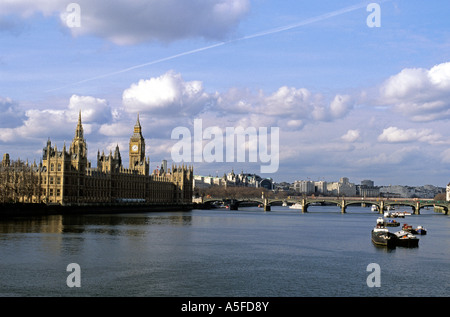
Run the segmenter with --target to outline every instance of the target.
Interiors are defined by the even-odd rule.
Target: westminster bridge
[[[440,207],[447,216],[450,205],[450,201],[438,201],[431,199],[409,198],[385,198],[349,197],[307,197],[285,198],[267,198],[263,196],[260,198],[247,198],[243,197],[239,198],[209,197],[202,197],[196,202],[204,204],[210,204],[214,202],[221,202],[227,205],[232,210],[238,210],[239,205],[242,203],[258,203],[264,206],[264,211],[270,211],[271,205],[277,203],[296,204],[300,204],[302,207],[301,211],[304,213],[308,211],[308,207],[312,205],[335,205],[341,208],[340,209],[341,213],[346,213],[346,208],[351,205],[369,206],[374,205],[376,206],[379,213],[383,213],[388,207],[395,206],[408,206],[412,208],[414,214],[420,214],[420,209],[427,207]]]

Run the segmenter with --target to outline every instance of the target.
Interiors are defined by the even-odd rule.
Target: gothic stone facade
[[[87,158],[87,145],[83,135],[83,128],[80,113],[75,135],[68,150],[65,144],[62,151],[58,151],[57,147],[52,145],[49,139],[43,150],[42,161],[35,169],[38,185],[38,192],[33,195],[32,199],[26,198],[21,199],[30,202],[56,203],[64,205],[107,203],[125,203],[133,202],[171,204],[188,204],[192,202],[193,167],[173,165],[168,171],[149,173],[149,159],[145,157],[145,140],[142,135],[142,129],[138,118],[129,143],[129,167],[124,169],[118,145],[109,155],[97,153],[97,167],[93,168]],[[8,162],[2,162],[5,166]]]

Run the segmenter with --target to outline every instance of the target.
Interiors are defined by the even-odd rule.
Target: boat
[[[385,222],[385,226],[394,227],[400,226],[400,222],[398,222],[395,220],[389,220]]]
[[[384,217],[389,218],[395,218],[400,217],[398,218],[403,218],[406,216],[402,213],[396,212],[391,212],[388,211],[384,212]]]
[[[427,231],[423,226],[418,226],[415,230],[412,226],[405,223],[402,227],[402,230],[408,232],[412,234],[415,234],[426,235]]]
[[[371,211],[373,212],[377,212],[378,210],[377,206],[376,205],[372,205],[371,207]]]
[[[294,209],[302,209],[302,204],[298,203],[296,203],[290,206],[289,207],[289,208]]]
[[[397,237],[396,241],[396,245],[398,246],[405,247],[418,247],[419,240],[416,236],[411,233],[407,231],[402,230],[395,233],[396,237]]]
[[[424,235],[428,234],[427,233],[427,230],[422,226],[418,226],[415,230],[417,234]]]
[[[402,230],[410,233],[415,233],[415,231],[412,227],[412,226],[407,224],[406,222],[404,225],[403,223]]]
[[[382,246],[385,246],[389,248],[394,248],[396,247],[396,243],[397,237],[396,235],[388,231],[384,224],[384,220],[381,216],[377,220],[376,226],[372,229],[371,235],[371,239],[374,244]]]
[[[287,204],[285,201],[282,203],[282,207],[283,205],[284,207],[288,205]]]

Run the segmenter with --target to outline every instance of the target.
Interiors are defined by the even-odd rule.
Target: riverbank
[[[117,213],[143,212],[164,211],[188,211],[194,208],[193,204],[174,204],[167,203],[163,204],[157,203],[134,203],[88,204],[66,205],[53,204],[35,203],[4,203],[0,205],[0,219],[15,217],[22,217],[48,215],[55,215],[62,214],[66,215],[73,214],[94,214]]]

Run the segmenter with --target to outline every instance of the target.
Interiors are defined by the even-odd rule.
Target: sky
[[[59,150],[74,137],[78,114],[81,110],[89,161],[95,166],[98,151],[108,153],[119,145],[124,165],[128,166],[128,145],[138,113],[152,170],[157,168],[165,158],[170,164],[176,160],[173,152],[182,141],[191,146],[192,154],[183,147],[184,163],[194,167],[194,174],[220,176],[231,171],[257,174],[277,182],[307,180],[334,182],[344,177],[357,184],[366,179],[374,180],[375,185],[446,186],[450,181],[450,2],[442,0],[430,2],[414,0],[367,1],[355,0],[334,1],[266,0],[80,0],[76,1],[0,0],[0,153],[9,153],[11,158],[40,162],[48,137]],[[228,146],[226,132],[230,128],[257,131],[257,139]],[[265,147],[275,168],[268,172],[262,169],[269,161],[259,151],[256,160],[250,158],[250,150]],[[216,147],[196,160],[194,153],[198,143],[202,151]],[[237,152],[248,147],[247,157],[239,162]],[[224,147],[222,159],[218,148],[221,143]],[[231,154],[230,160],[225,160],[225,151]],[[206,131],[214,131],[209,140]],[[262,138],[264,130],[268,132],[267,138]]]

